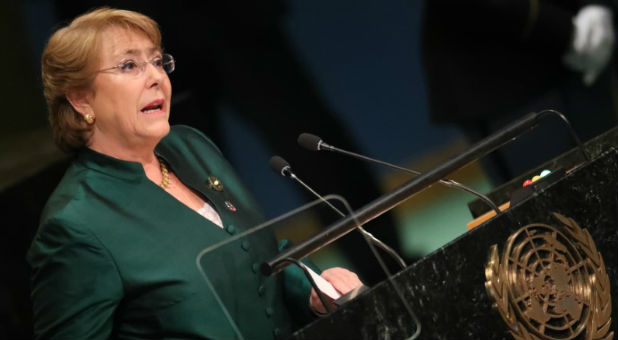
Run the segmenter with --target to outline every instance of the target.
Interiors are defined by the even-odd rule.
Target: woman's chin
[[[146,127],[140,134],[143,134],[155,138],[160,139],[166,136],[170,131],[170,125],[167,119],[162,119],[157,121],[151,121]]]
[[[171,128],[168,120],[167,119],[159,122],[158,123],[155,127],[160,133],[161,138],[166,136],[170,131]]]

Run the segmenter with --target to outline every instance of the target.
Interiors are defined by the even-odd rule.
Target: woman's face
[[[91,90],[88,95],[88,102],[96,118],[90,143],[90,147],[98,151],[114,155],[119,151],[130,152],[154,147],[170,130],[168,119],[170,110],[171,86],[168,76],[164,71],[148,62],[143,72],[138,75],[124,74],[117,68],[97,73]],[[119,27],[111,27],[101,34],[101,49],[97,70],[107,69],[132,60],[139,65],[161,55],[160,49],[143,33]]]

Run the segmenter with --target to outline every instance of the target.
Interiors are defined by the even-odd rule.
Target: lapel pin
[[[225,201],[224,203],[227,209],[233,212],[236,212],[237,210],[237,208],[229,201]]]
[[[213,190],[221,192],[222,190],[223,192],[223,185],[219,179],[214,176],[209,176],[208,181],[209,188]]]

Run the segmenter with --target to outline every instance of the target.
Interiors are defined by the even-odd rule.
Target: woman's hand
[[[337,291],[343,295],[363,284],[356,274],[344,268],[338,267],[333,267],[322,272],[321,277],[330,282]],[[321,302],[315,289],[312,289],[309,302],[310,308],[318,315],[326,313],[326,309]],[[328,305],[330,310],[334,310],[336,306],[333,299],[325,295],[324,297]]]

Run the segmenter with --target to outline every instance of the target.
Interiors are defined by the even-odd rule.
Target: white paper
[[[333,287],[331,283],[326,280],[309,268],[309,267],[305,266],[308,271],[315,282],[318,288],[323,293],[331,298],[335,300],[342,296],[341,295],[334,287]]]

